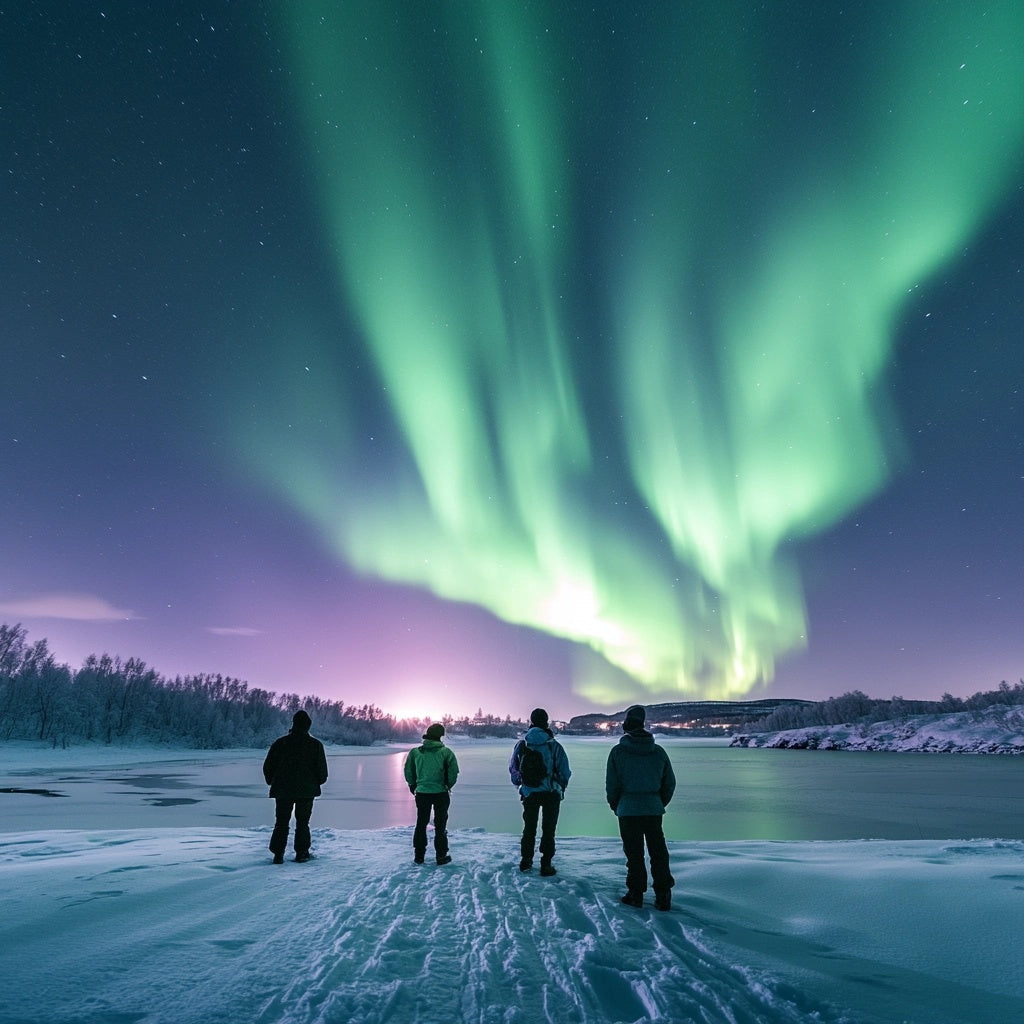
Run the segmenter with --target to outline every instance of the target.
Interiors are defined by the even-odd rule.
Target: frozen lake
[[[971,755],[935,755],[740,749],[712,740],[666,740],[679,783],[664,826],[671,840],[787,840],[1024,838],[1024,758]],[[223,826],[262,827],[272,823],[272,806],[260,773],[264,751],[171,752],[122,749],[53,751],[0,745],[0,832],[52,829]],[[313,828],[370,829],[411,825],[415,810],[401,771],[408,747],[328,748],[331,776],[314,810]],[[521,828],[519,801],[506,773],[511,741],[470,741],[452,737],[449,744],[459,757],[461,775],[453,795],[450,828],[514,834]],[[562,738],[574,772],[559,824],[559,834],[595,837],[617,836],[616,822],[604,801],[604,765],[613,740]]]

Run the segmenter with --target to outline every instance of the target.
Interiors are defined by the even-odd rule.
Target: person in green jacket
[[[434,847],[437,865],[451,863],[447,832],[447,826],[450,804],[450,792],[457,780],[459,769],[455,753],[445,746],[440,738],[446,733],[442,724],[431,724],[424,733],[422,746],[411,749],[407,756],[404,767],[405,778],[416,801],[417,816],[413,839],[415,864],[424,864],[427,841],[427,826],[433,812],[434,828]]]

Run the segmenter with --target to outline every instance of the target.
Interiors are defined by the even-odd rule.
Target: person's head
[[[544,708],[536,708],[531,712],[530,719],[531,725],[542,729],[547,729],[549,724],[549,719],[548,714]]]
[[[293,714],[292,727],[292,731],[299,732],[308,732],[311,727],[312,722],[310,717],[306,711],[301,709]]]
[[[645,709],[639,705],[634,705],[626,710],[625,716],[622,727],[624,732],[628,733],[634,731],[643,730],[645,723]]]
[[[422,737],[426,740],[440,741],[445,734],[445,730],[443,725],[439,723],[436,723],[429,725]]]

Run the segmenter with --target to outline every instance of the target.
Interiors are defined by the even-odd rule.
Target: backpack
[[[522,784],[530,788],[539,788],[548,777],[548,771],[541,751],[530,747],[524,743],[521,750],[519,767],[522,780]]]

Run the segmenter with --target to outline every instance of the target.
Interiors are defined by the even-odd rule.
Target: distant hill
[[[809,707],[816,702],[791,699],[762,699],[749,701],[687,701],[644,705],[646,709],[646,725],[649,731],[693,735],[730,735],[745,728],[749,723],[763,718],[784,707]],[[568,735],[597,735],[620,729],[625,716],[624,710],[608,714],[595,713],[575,716],[561,730]]]

